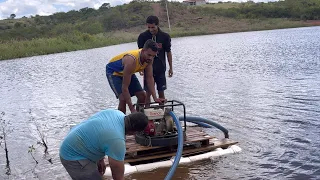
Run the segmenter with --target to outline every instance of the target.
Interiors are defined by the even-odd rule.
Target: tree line
[[[36,38],[48,38],[77,33],[96,34],[135,27],[144,25],[146,17],[154,13],[153,6],[155,4],[160,3],[163,12],[165,9],[163,0],[159,2],[155,2],[144,0],[136,0],[126,4],[112,8],[109,3],[104,3],[97,9],[85,7],[77,11],[73,10],[66,12],[60,12],[47,16],[42,16],[36,15],[28,18],[24,17],[19,19],[15,19],[15,14],[11,14],[9,19],[0,21],[0,41],[15,40],[28,40]],[[298,20],[320,20],[320,0],[281,0],[276,2],[262,3],[255,3],[251,1],[244,3],[237,3],[238,7],[226,8],[214,8],[209,5],[195,6],[191,7],[179,2],[168,2],[169,14],[172,22],[180,23],[189,20],[182,17],[187,13],[191,14],[196,17],[203,16],[219,16],[231,18],[248,19],[271,18],[288,18]]]
[[[204,12],[208,14],[213,14],[226,17],[237,18],[289,18],[297,20],[320,20],[320,0],[280,0],[276,2],[270,2],[266,3],[262,2],[258,3],[254,3],[253,1],[249,1],[246,3],[241,3],[236,9],[235,7],[226,9],[221,9],[213,11],[207,7],[203,8]]]

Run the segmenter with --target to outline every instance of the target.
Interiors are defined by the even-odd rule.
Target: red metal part
[[[156,132],[154,122],[153,120],[149,120],[148,124],[144,131],[145,133],[146,134],[150,136],[154,136],[155,134],[155,130]]]

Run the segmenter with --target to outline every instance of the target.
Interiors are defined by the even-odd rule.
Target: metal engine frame
[[[156,135],[150,136],[143,131],[141,132],[140,132],[135,135],[135,139],[138,144],[145,146],[168,146],[177,145],[178,141],[178,133],[163,135]],[[183,115],[184,125],[183,130],[184,136],[186,133],[186,110],[185,106],[182,102],[175,100],[171,100],[166,102],[166,103],[162,105],[158,105],[158,103],[154,102],[150,103],[148,107],[143,107],[146,105],[142,104],[136,104],[138,111],[143,112],[147,109],[152,109],[150,108],[157,109],[164,109],[169,107],[170,111],[174,111],[174,107],[178,106],[182,106],[183,108]],[[165,116],[164,119],[165,121]],[[152,121],[154,120],[149,120]]]

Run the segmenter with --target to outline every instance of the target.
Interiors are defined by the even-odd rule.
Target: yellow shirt
[[[134,50],[123,53],[120,54],[112,58],[107,65],[107,74],[110,75],[123,76],[123,72],[124,68],[123,64],[122,59],[125,55],[129,55],[135,59],[135,68],[133,74],[140,71],[144,70],[147,67],[148,63],[141,64],[141,60],[140,58],[142,49],[137,49],[139,50]]]

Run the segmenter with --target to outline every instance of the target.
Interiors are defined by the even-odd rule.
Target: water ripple
[[[239,142],[243,152],[225,157],[214,158],[185,166],[179,166],[173,179],[320,179],[320,169],[319,150],[320,144],[320,65],[319,61],[320,53],[320,27],[237,33],[172,39],[174,76],[167,79],[168,87],[166,93],[167,99],[176,99],[185,103],[188,115],[196,115],[214,120],[229,130],[230,138]],[[60,143],[69,130],[69,124],[78,123],[101,109],[117,107],[117,101],[105,78],[105,65],[108,59],[121,52],[136,48],[136,42],[122,45],[65,53],[25,58],[7,61],[0,61],[0,111],[6,111],[5,118],[11,121],[14,131],[8,136],[10,159],[14,179],[31,179],[36,175],[40,179],[69,179],[59,160],[58,152]],[[34,155],[40,162],[33,173],[34,162],[28,151],[29,145],[36,145],[39,138],[35,121],[39,124],[41,131],[46,135],[53,164],[48,163],[43,154],[43,148],[39,145]],[[169,168],[163,168],[144,173],[131,175],[126,179],[164,179]],[[208,133],[223,138],[223,133],[216,129],[207,129]],[[4,179],[4,159],[0,158],[0,179]],[[4,158],[4,153],[0,150],[0,156]],[[181,114],[182,110],[177,108],[177,113]],[[137,76],[141,83],[142,78]]]

